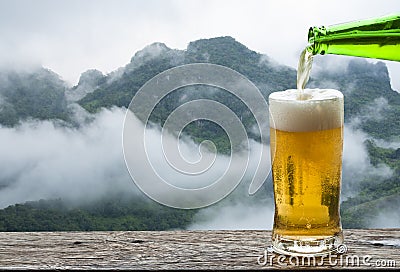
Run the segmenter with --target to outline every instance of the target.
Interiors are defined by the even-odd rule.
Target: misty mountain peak
[[[38,85],[43,85],[50,86],[57,89],[59,88],[66,89],[67,87],[66,83],[62,80],[60,76],[51,70],[47,68],[41,67],[35,67],[30,70],[10,70],[2,72],[2,80],[0,86],[0,90],[2,89],[5,91],[10,91],[18,86],[18,88],[26,88],[32,92],[35,92],[35,87]]]
[[[186,55],[188,62],[208,62],[225,66],[236,70],[241,73],[246,74],[256,67],[259,63],[262,55],[249,49],[244,45],[229,36],[222,36],[224,37],[219,37],[207,39],[201,39],[196,41],[190,42],[187,48]],[[273,67],[264,67],[262,73],[263,73]]]
[[[156,59],[161,58],[168,55],[171,51],[175,51],[167,47],[164,43],[156,42],[147,46],[141,50],[135,53],[135,54],[131,59],[130,63],[126,65],[124,69],[123,69],[113,77],[113,81],[115,79],[121,78],[119,77],[124,73],[128,73],[136,69],[144,64]]]
[[[390,79],[388,71],[386,64],[379,60],[377,63],[372,63],[362,58],[352,58],[349,62],[346,73],[347,73],[347,76],[351,76],[360,80],[367,80],[369,86],[374,86],[377,82],[379,86],[375,86],[380,92],[374,92],[383,94],[382,92],[389,90],[391,91]],[[371,82],[368,81],[369,79]]]
[[[155,58],[168,51],[172,49],[167,47],[164,43],[156,42],[147,46],[141,50],[135,53],[135,54],[131,59],[131,63],[140,62],[145,62]]]
[[[94,91],[98,86],[106,81],[106,76],[100,71],[95,69],[91,69],[81,74],[78,84],[78,85],[66,91],[65,95],[69,102],[70,101],[77,101],[81,99],[88,94]]]
[[[207,39],[202,39],[190,42],[187,48],[187,52],[190,54],[203,54],[205,53],[213,56],[215,55],[222,54],[226,55],[227,51],[233,55],[236,54],[248,54],[253,51],[250,50],[245,46],[233,38],[234,37],[227,36],[218,37]]]
[[[81,74],[78,84],[78,85],[87,84],[92,86],[94,85],[98,85],[98,83],[104,76],[102,72],[98,70],[95,69],[91,69]]]
[[[377,63],[372,63],[362,58],[352,58],[349,62],[347,72],[359,74],[359,73],[363,73],[363,74],[372,72],[375,74],[377,73],[381,75],[386,75],[387,78],[388,74],[388,70],[386,64],[381,61],[375,62]]]
[[[229,36],[220,36],[222,37],[218,37],[206,39],[200,39],[189,43],[188,47],[187,48],[188,51],[195,51],[203,49],[204,47],[215,46],[224,46],[222,45],[229,46],[235,44],[240,46],[246,48],[245,46],[235,40],[233,37]]]
[[[48,69],[41,67],[30,71],[26,70],[22,71],[9,71],[0,77],[0,93],[6,103],[6,107],[0,110],[0,124],[8,126],[16,125],[19,121],[27,118],[46,119],[54,119],[52,118],[67,120],[67,112],[65,96],[64,94],[67,88],[66,83],[61,79],[59,75]]]

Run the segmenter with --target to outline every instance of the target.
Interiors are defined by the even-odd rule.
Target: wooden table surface
[[[275,255],[265,250],[271,241],[271,231],[164,231],[160,232],[142,231],[120,232],[40,232],[0,233],[0,269],[239,269],[304,268],[365,268],[400,268],[400,229],[379,229],[357,230],[350,229],[344,230],[345,240],[348,250],[346,254],[316,260]]]

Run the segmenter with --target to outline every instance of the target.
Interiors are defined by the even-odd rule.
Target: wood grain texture
[[[0,233],[0,269],[233,269],[310,268],[377,268],[385,262],[385,268],[400,268],[400,229],[375,229],[371,230],[344,230],[345,241],[349,251],[340,257],[323,260],[323,265],[307,261],[301,266],[301,257],[299,260],[280,257],[267,252],[267,264],[258,264],[264,262],[265,250],[270,243],[271,231],[174,231],[152,232],[141,231],[123,232],[42,232]],[[359,267],[356,260],[352,262],[352,256],[359,256]],[[366,265],[362,262],[367,256]],[[346,265],[346,256],[349,260]]]

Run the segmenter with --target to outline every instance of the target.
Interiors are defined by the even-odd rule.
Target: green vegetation
[[[375,166],[383,163],[391,167],[394,172],[393,176],[384,180],[376,180],[375,178],[371,177],[365,180],[361,185],[360,192],[355,196],[348,199],[341,204],[342,225],[347,228],[363,228],[370,227],[379,215],[380,213],[388,211],[397,210],[400,203],[400,148],[396,149],[378,147],[372,140],[367,140],[366,144],[370,156],[371,164]]]
[[[373,138],[389,140],[400,140],[400,100],[400,95],[391,88],[389,75],[387,68],[383,62],[378,62],[374,64],[368,62],[364,59],[355,58],[350,60],[347,66],[345,65],[340,71],[331,72],[328,67],[324,70],[319,72],[310,82],[310,87],[329,88],[339,89],[344,94],[345,100],[345,124],[355,118],[359,118],[359,127]]]
[[[165,52],[161,55],[138,65],[134,65],[139,62],[138,58],[133,57],[131,63],[126,66],[124,72],[121,77],[116,80],[112,80],[113,75],[109,75],[110,79],[101,84],[93,93],[89,94],[78,102],[90,112],[95,112],[102,107],[110,107],[114,105],[127,107],[135,93],[143,86],[143,84],[159,73],[175,66],[191,63],[204,62],[222,65],[240,72],[257,85],[266,98],[273,91],[294,88],[296,83],[296,71],[291,68],[273,63],[266,57],[249,49],[230,37],[218,37],[220,38],[205,39],[196,41],[190,43],[186,51],[173,50],[165,47]],[[225,91],[223,95],[229,98],[229,94]]]
[[[21,204],[12,205],[4,209],[0,210],[0,231],[91,231],[131,230],[153,230],[184,229],[191,221],[196,211],[190,210],[180,210],[166,207],[139,196],[131,199],[124,197],[114,196],[87,204],[74,205],[61,199],[51,200],[43,200]]]
[[[30,73],[23,72],[7,71],[0,75],[0,102],[2,97],[5,101],[0,104],[0,124],[11,126],[17,124],[19,120],[24,120],[28,118],[41,119],[39,120],[54,119],[68,120],[67,103],[65,97],[66,85],[56,74],[44,68],[40,68]]]
[[[374,166],[376,166],[380,163],[382,163],[386,164],[397,171],[400,171],[400,148],[396,149],[390,148],[384,148],[377,146],[373,140],[367,140],[365,144],[366,144],[370,158],[371,162]]]
[[[265,98],[273,91],[294,88],[296,83],[296,71],[291,68],[274,63],[268,58],[247,48],[229,36],[216,38],[199,40],[190,43],[186,51],[172,50],[163,45],[163,54],[143,62],[138,56],[146,53],[151,47],[143,50],[145,53],[137,54],[132,58],[131,63],[126,66],[123,74],[116,80],[111,80],[112,75],[93,92],[87,95],[79,101],[80,105],[90,112],[96,112],[102,107],[110,107],[114,105],[127,107],[135,94],[143,84],[159,73],[175,66],[191,63],[204,62],[222,65],[233,69],[243,74],[258,86]],[[177,90],[163,99],[155,108],[149,121],[162,125],[170,113],[182,103],[181,99],[185,96],[195,99],[210,99],[229,106],[242,120],[250,136],[257,139],[250,128],[255,124],[255,120],[249,110],[238,98],[224,90],[208,86],[192,86]],[[230,152],[228,138],[218,127],[210,122],[195,122],[184,129],[186,134],[191,136],[197,143],[207,139],[213,139],[219,152],[226,154]]]
[[[359,204],[354,204],[360,201],[361,195],[344,202],[341,209],[341,215],[342,223],[344,228],[370,228],[374,226],[380,215],[389,212],[392,214],[398,214],[397,209],[399,208],[394,208],[400,206],[400,189],[399,192],[391,195],[384,196],[368,201],[362,202]],[[399,183],[397,180],[397,184]],[[400,187],[396,187],[399,189]]]

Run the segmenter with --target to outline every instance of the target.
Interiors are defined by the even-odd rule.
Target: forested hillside
[[[61,120],[63,125],[74,126],[72,105],[78,104],[94,116],[103,108],[127,107],[134,95],[144,83],[162,71],[180,65],[199,62],[220,64],[238,71],[255,83],[266,99],[271,92],[292,88],[296,87],[296,73],[295,69],[278,64],[271,57],[255,52],[231,38],[230,36],[192,41],[185,50],[170,49],[163,43],[153,43],[135,54],[127,65],[107,75],[95,70],[90,70],[82,74],[79,84],[70,88],[53,72],[41,67],[31,72],[7,71],[0,71],[0,123],[3,128],[16,127],[27,120]],[[400,142],[400,94],[391,88],[387,66],[382,62],[372,63],[360,58],[350,58],[343,65],[342,69],[333,69],[328,63],[312,75],[308,87],[333,88],[341,90],[345,97],[345,125],[366,135],[363,145],[367,151],[369,163],[374,167],[381,165],[388,167],[393,173],[390,177],[374,176],[362,177],[354,189],[355,193],[342,201],[341,210],[344,227],[358,228],[371,226],[372,222],[381,214],[393,212],[400,202],[400,149],[381,145],[380,143]],[[72,206],[62,199],[49,199],[12,205],[0,211],[0,231],[71,230],[158,230],[180,228],[187,228],[197,211],[185,211],[167,208],[157,204],[143,197],[122,198],[116,197],[104,198],[89,205]],[[255,121],[244,104],[232,95],[218,88],[206,87],[187,87],[168,95],[156,108],[150,120],[161,126],[169,114],[184,101],[201,98],[211,99],[227,105],[242,119],[250,138],[259,139],[253,128]],[[226,154],[230,150],[228,138],[220,127],[208,121],[195,121],[185,128],[184,133],[197,142],[207,139],[214,140],[220,152]],[[4,190],[13,184],[13,177],[5,176],[0,182],[0,190]],[[344,173],[343,184],[352,184],[354,178],[348,173]],[[272,192],[268,192],[268,197],[272,197]]]

